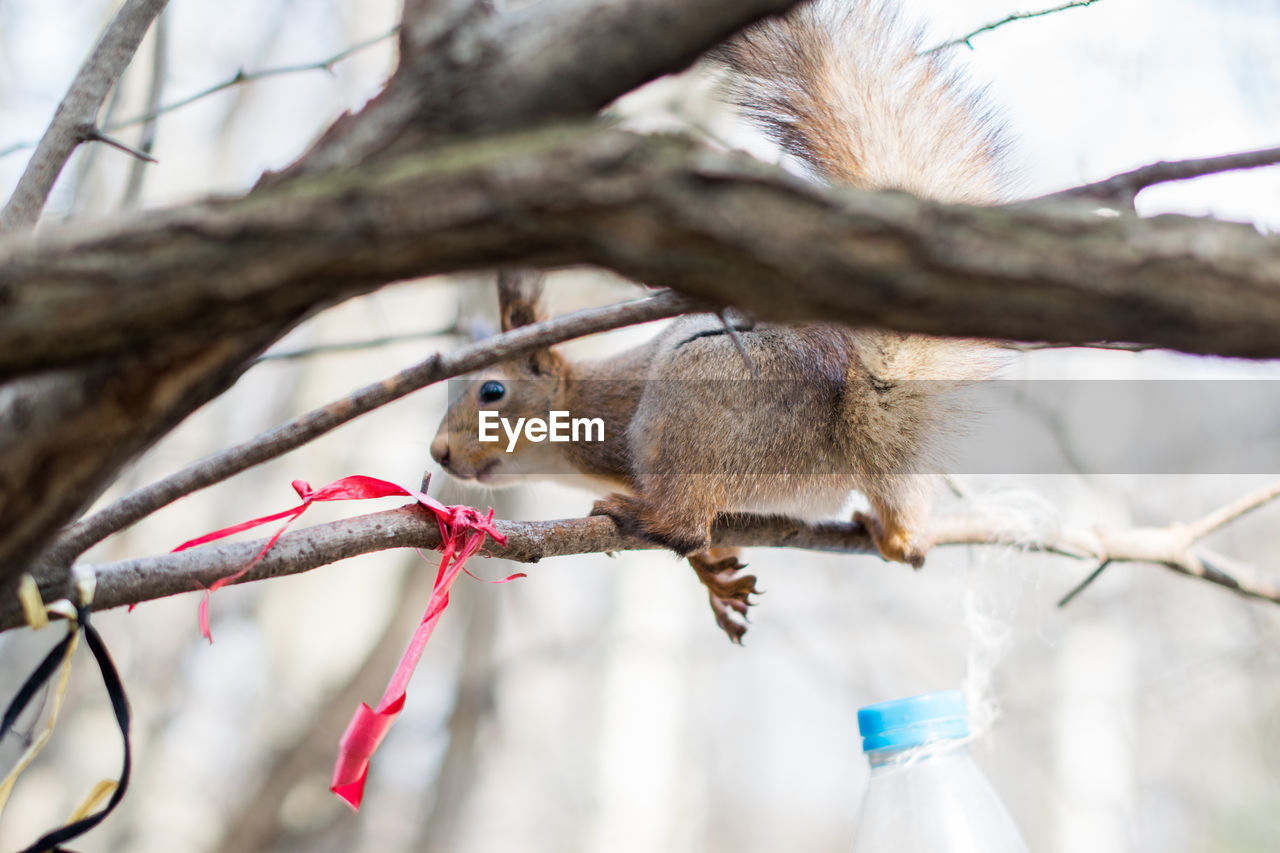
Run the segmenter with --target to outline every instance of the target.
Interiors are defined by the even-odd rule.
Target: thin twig
[[[273,77],[319,70],[331,72],[335,65],[358,52],[391,39],[401,28],[397,25],[387,32],[352,45],[324,59],[312,62],[276,67],[250,72],[240,69],[231,77],[172,103],[151,108],[141,114],[107,125],[104,129],[109,132],[152,121],[156,118],[238,85],[250,83]],[[0,149],[0,158],[16,152],[34,147],[37,141],[21,141]]]
[[[152,21],[165,7],[167,0],[126,0],[88,57],[81,66],[26,167],[14,191],[0,215],[0,229],[9,230],[30,227],[37,221],[59,174],[78,145],[84,141],[84,129],[95,127],[97,114],[107,96],[131,60]]]
[[[985,25],[965,35],[940,44],[920,52],[918,56],[926,56],[955,46],[964,45],[973,50],[971,40],[979,34],[996,29],[1012,22],[1044,16],[1074,8],[1089,6],[1099,0],[1075,0],[1055,7],[1032,12],[1021,12],[1013,13],[1000,20]]]
[[[973,498],[972,491],[965,482],[955,475],[949,474],[945,474],[942,479],[944,484],[954,497],[963,500],[969,500]]]
[[[323,344],[291,350],[269,351],[258,358],[258,362],[285,360],[298,360],[316,356],[372,349],[407,342],[411,342],[450,336],[466,336],[470,334],[454,326],[446,329],[386,335],[363,340]]]
[[[1187,525],[1186,531],[1192,542],[1197,541],[1246,514],[1280,498],[1280,482],[1276,482],[1255,491],[1225,506],[1212,511],[1197,521]]]
[[[269,78],[313,71],[332,72],[335,65],[355,54],[392,38],[399,32],[400,26],[396,25],[386,32],[349,46],[326,58],[316,61],[276,67],[250,72],[240,69],[231,77],[172,103],[149,110],[137,116],[119,121],[107,128],[112,131],[153,120],[159,116],[186,106],[235,86],[259,81]]]
[[[88,132],[85,136],[85,141],[98,141],[131,155],[141,161],[154,164],[158,162],[155,158],[148,153],[112,137],[106,135],[99,130],[95,129]]]
[[[565,340],[676,315],[707,306],[673,292],[666,292],[653,297],[621,304],[585,310],[540,323],[517,328],[500,336],[432,357],[385,380],[366,386],[346,397],[197,462],[180,471],[132,493],[64,530],[40,559],[40,571],[65,566],[92,545],[178,499],[297,448],[351,420],[425,386],[455,377]]]
[[[153,34],[151,76],[145,108],[149,112],[159,107],[162,94],[168,78],[168,49],[169,15],[161,14],[156,20]],[[124,191],[121,196],[120,209],[131,210],[137,207],[148,172],[145,168],[144,161],[136,160],[131,163]],[[144,123],[140,134],[139,149],[149,156],[154,149],[157,135],[158,123],[154,118]]]
[[[1063,608],[1095,581],[1108,566],[1112,563],[1112,559],[1105,559],[1087,576],[1058,601],[1057,606]]]
[[[1142,190],[1161,183],[1191,179],[1229,171],[1258,168],[1280,164],[1280,147],[1268,148],[1211,157],[1172,161],[1161,161],[1118,174],[1104,180],[1049,194],[1041,199],[1078,198],[1110,202],[1132,207],[1136,195]]]

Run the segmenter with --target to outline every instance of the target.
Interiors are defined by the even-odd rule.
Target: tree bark
[[[1250,357],[1280,357],[1280,241],[1249,226],[1178,216],[1149,219],[1098,216],[1091,206],[1057,199],[995,208],[949,205],[900,194],[813,186],[740,156],[719,154],[686,139],[634,135],[592,125],[555,128],[438,148],[340,174],[314,176],[238,199],[173,208],[119,224],[0,242],[0,298],[9,308],[0,319],[0,375],[79,363],[173,340],[209,340],[290,321],[299,314],[398,279],[504,265],[543,267],[589,263],[780,321],[825,320],[927,333],[1080,343],[1120,339],[1197,353]]]
[[[1033,534],[1009,527],[1008,519],[972,514],[935,517],[920,535],[927,548],[957,545],[1003,545],[1102,563],[1145,562],[1227,588],[1246,596],[1280,604],[1280,578],[1205,549],[1199,543],[1209,532],[1280,496],[1279,484],[1258,491],[1195,522],[1158,527],[1054,529]],[[286,533],[238,583],[247,583],[302,572],[358,555],[393,548],[437,549],[441,544],[440,528],[433,516],[412,505]],[[96,579],[95,610],[108,609],[202,589],[248,565],[266,543],[262,540],[202,547],[177,553],[76,568],[92,573]],[[619,530],[609,517],[596,516],[546,521],[495,521],[495,528],[508,539],[504,548],[491,541],[478,554],[523,563],[537,563],[544,558],[662,547]],[[726,513],[712,527],[712,545],[719,547],[787,547],[838,553],[879,555],[877,548],[862,523],[826,522],[811,523],[786,517]],[[24,623],[15,597],[0,600],[0,632]],[[67,594],[60,576],[50,575],[38,579],[46,601]]]

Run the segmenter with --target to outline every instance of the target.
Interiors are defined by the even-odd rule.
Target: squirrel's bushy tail
[[[975,91],[937,55],[920,55],[921,33],[901,23],[892,0],[811,0],[784,17],[762,21],[719,48],[713,56],[730,69],[732,94],[747,116],[824,181],[867,189],[897,189],[945,202],[996,203],[1004,196],[1001,131]],[[965,419],[968,407],[957,391],[965,382],[989,377],[1001,363],[1000,353],[988,343],[866,329],[852,332],[858,365],[846,384],[848,419],[858,424],[857,436],[879,438],[866,454],[869,468],[879,465],[901,472],[928,470],[939,455],[935,442]],[[900,506],[893,514],[905,517],[907,509]]]
[[[996,202],[1002,195],[1001,143],[998,128],[981,102],[981,93],[970,91],[938,55],[920,56],[921,34],[902,25],[892,3],[881,0],[811,0],[784,17],[767,20],[746,30],[713,54],[735,74],[731,83],[736,101],[774,140],[830,181],[871,189],[898,189],[938,200],[972,203]]]

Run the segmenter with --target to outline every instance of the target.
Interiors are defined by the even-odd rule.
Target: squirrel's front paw
[[[645,536],[640,518],[647,513],[648,506],[642,499],[618,493],[613,493],[594,502],[589,516],[606,516],[612,519],[620,531],[627,534]]]
[[[718,626],[722,629],[732,642],[740,645],[747,628],[744,623],[748,609],[753,603],[750,599],[750,594],[761,594],[756,585],[758,579],[753,574],[739,575],[738,571],[746,566],[733,554],[718,560],[713,559],[711,552],[704,551],[689,556],[688,560],[708,592],[709,602]]]
[[[709,537],[706,523],[701,528],[667,517],[645,499],[635,496],[613,493],[595,502],[590,514],[609,516],[622,532],[638,536],[668,548],[683,556],[703,550],[707,547]]]
[[[925,559],[925,550],[915,543],[908,531],[894,524],[887,532],[879,519],[872,515],[862,512],[856,512],[853,517],[853,522],[862,524],[867,530],[883,558],[890,561],[905,563],[917,569],[923,566]]]

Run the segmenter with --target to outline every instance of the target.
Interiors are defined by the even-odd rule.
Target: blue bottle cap
[[[957,689],[920,695],[866,706],[858,710],[858,721],[864,752],[888,749],[903,749],[921,745],[928,741],[968,737],[969,733],[966,702],[963,693]]]

